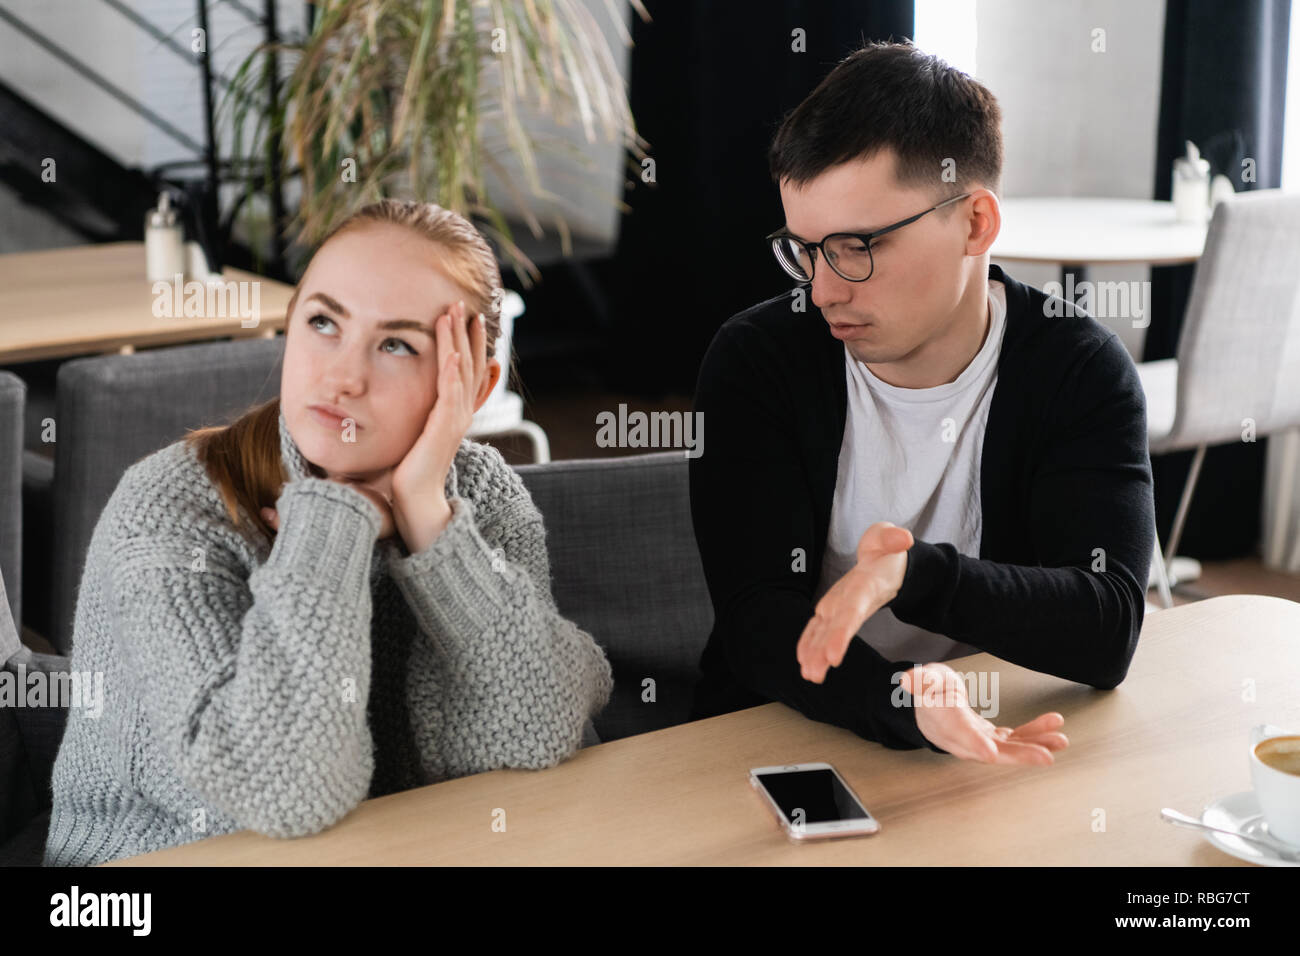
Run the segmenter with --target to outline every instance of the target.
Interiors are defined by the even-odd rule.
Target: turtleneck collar
[[[279,411],[279,430],[281,446],[281,460],[289,482],[309,477],[314,477],[309,464],[292,438],[282,406]]]

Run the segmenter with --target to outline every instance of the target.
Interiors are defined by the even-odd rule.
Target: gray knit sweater
[[[281,448],[287,480],[277,503],[281,526],[272,543],[256,532],[237,532],[201,463],[181,440],[129,467],[99,518],[90,544],[76,608],[72,668],[104,674],[104,704],[98,717],[73,707],[53,772],[53,806],[45,856],[46,865],[92,864],[248,828],[277,838],[307,835],[328,828],[366,798],[498,768],[545,768],[571,756],[591,733],[589,719],[606,704],[613,686],[608,661],[591,636],[561,616],[553,603],[542,519],[518,476],[492,447],[462,440],[446,485],[454,517],[429,549],[410,556],[395,537],[378,541],[380,512],[357,490],[313,476],[280,415]]]

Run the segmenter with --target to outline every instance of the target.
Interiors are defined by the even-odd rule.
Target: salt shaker
[[[161,192],[157,208],[150,210],[146,218],[145,235],[147,279],[151,281],[173,281],[177,275],[184,275],[185,269],[183,231],[175,209],[171,207],[169,193]]]
[[[1210,166],[1207,160],[1201,158],[1197,147],[1190,140],[1185,142],[1186,155],[1173,161],[1173,201],[1177,220],[1181,222],[1205,223],[1210,213]]]

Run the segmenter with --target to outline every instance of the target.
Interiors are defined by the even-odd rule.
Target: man
[[[775,700],[895,749],[921,747],[984,761],[1047,763],[1066,742],[1057,713],[1014,729],[996,727],[970,710],[960,679],[942,660],[984,650],[1019,665],[1099,688],[1113,688],[1124,679],[1140,632],[1155,528],[1144,397],[1134,364],[1114,331],[989,264],[989,250],[1000,229],[1001,130],[997,101],[979,82],[907,44],[873,44],[845,59],[782,124],[768,157],[787,223],[771,237],[778,262],[801,286],[733,317],[718,331],[701,367],[694,408],[707,418],[710,444],[690,466],[693,523],[716,616],[694,705],[697,718]],[[912,706],[923,682],[939,689],[941,706]]]

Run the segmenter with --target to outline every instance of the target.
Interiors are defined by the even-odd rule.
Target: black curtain
[[[1231,4],[1214,0],[1167,0],[1156,158],[1155,199],[1171,198],[1173,158],[1183,154],[1186,139],[1196,143],[1211,166],[1211,173],[1228,175],[1237,191],[1280,187],[1283,124],[1290,0],[1240,0]],[[1255,554],[1260,534],[1260,514],[1266,439],[1239,443],[1208,449],[1178,553],[1200,558],[1217,559]],[[1144,348],[1144,361],[1175,357],[1195,266],[1152,267],[1152,313]],[[1193,455],[1192,451],[1152,457],[1158,528],[1163,543],[1167,540]],[[1255,182],[1243,181],[1243,158],[1255,160]]]
[[[839,60],[866,41],[911,38],[914,25],[913,0],[826,3],[822,0],[713,0],[709,2],[646,0],[653,23],[635,19],[629,95],[632,109],[654,165],[654,183],[643,182],[640,168],[630,168],[624,200],[633,210],[622,218],[617,254],[604,271],[611,313],[612,350],[605,363],[609,386],[655,396],[670,390],[693,392],[699,363],[717,328],[731,315],[791,287],[762,238],[784,223],[778,188],[769,179],[766,152],[781,119],[817,85]]]

